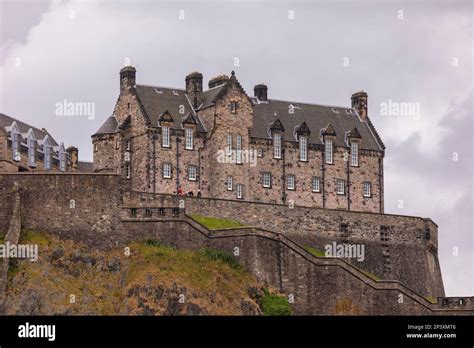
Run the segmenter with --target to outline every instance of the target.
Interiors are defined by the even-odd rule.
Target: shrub
[[[276,294],[271,294],[266,288],[264,291],[264,296],[262,299],[261,304],[262,310],[264,315],[269,316],[286,316],[291,315],[291,309],[289,304],[285,296],[280,295]]]
[[[201,249],[201,253],[206,256],[214,260],[219,260],[229,265],[233,268],[238,270],[242,269],[242,265],[239,263],[235,257],[225,252],[209,248]]]

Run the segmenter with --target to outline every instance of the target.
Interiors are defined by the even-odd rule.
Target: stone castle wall
[[[431,220],[418,217],[344,211],[293,206],[292,210],[288,206],[271,204],[219,199],[194,198],[131,192],[124,195],[124,207],[169,207],[178,206],[180,200],[184,200],[186,212],[236,220],[248,225],[266,229],[284,234],[302,245],[311,246],[323,251],[326,245],[335,242],[339,244],[346,243],[364,245],[365,251],[365,260],[348,259],[351,263],[374,274],[381,279],[394,279],[410,285],[414,290],[426,296],[444,296],[444,290],[437,252],[438,233],[436,224]]]
[[[324,245],[332,241],[365,244],[365,262],[347,261],[359,268],[373,273],[381,279],[398,280],[423,296],[435,297],[445,296],[437,256],[433,253],[437,246],[437,227],[431,220],[414,217],[342,211],[300,207],[289,208],[281,205],[200,198],[184,198],[186,212],[233,219],[244,223],[280,233],[302,245],[312,246],[322,250]],[[121,179],[118,175],[102,174],[71,174],[67,173],[41,174],[0,174],[0,231],[7,231],[13,205],[10,191],[16,180],[22,188],[22,227],[50,232],[63,237],[80,240],[95,246],[115,246],[137,238],[149,238],[161,233],[168,238],[175,235],[182,248],[197,243],[192,236],[182,237],[177,224],[182,216],[159,217],[157,211],[163,207],[176,208],[179,204],[179,198],[171,195],[155,195],[147,193],[126,193],[122,196]],[[248,264],[254,264],[256,274],[259,267],[275,269],[278,264],[268,252],[257,248]],[[391,264],[390,274],[383,266],[388,251]],[[130,215],[133,207],[140,221],[133,221]],[[154,208],[151,216],[145,217],[145,208]],[[241,243],[246,243],[250,236],[241,237]],[[71,199],[75,204],[72,208]]]

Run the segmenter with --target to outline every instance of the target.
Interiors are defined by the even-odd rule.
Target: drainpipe
[[[153,178],[152,177],[153,183],[153,193],[156,193],[156,131],[154,131],[153,134],[153,162],[152,166]]]
[[[281,141],[282,147],[281,149],[282,155],[282,197],[283,204],[287,205],[286,204],[286,196],[287,198],[286,189],[286,179],[285,160],[285,148],[283,145],[283,138]]]
[[[350,159],[349,156],[346,164],[347,182],[347,197],[348,211],[350,211],[350,189],[351,185],[350,180],[350,167],[349,163]],[[349,155],[350,157],[350,154]]]
[[[321,165],[322,171],[322,190],[323,204],[323,208],[324,210],[326,201],[325,188],[325,152],[323,147],[321,158],[322,158],[322,167]]]
[[[179,165],[179,163],[180,156],[179,149],[180,137],[178,133],[176,136],[176,192],[177,194],[180,186],[179,173],[180,168]]]
[[[378,173],[379,179],[379,209],[381,214],[383,214],[384,209],[383,206],[383,169],[382,158],[379,157],[378,161],[379,163],[379,169]]]

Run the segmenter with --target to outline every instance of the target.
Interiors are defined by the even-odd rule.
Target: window
[[[358,143],[356,142],[351,142],[351,166],[356,166],[356,168],[359,164],[358,163]]]
[[[227,189],[228,191],[232,191],[233,189],[233,178],[232,176],[228,176],[226,181]]]
[[[20,159],[19,157],[18,159],[17,153],[19,153],[19,133],[12,133],[12,154],[13,158],[15,161],[19,161]]]
[[[170,163],[167,163],[163,164],[163,178],[171,178],[171,165]]]
[[[36,165],[35,162],[35,140],[31,138],[29,139],[28,140],[28,161],[30,166],[34,166]]]
[[[232,155],[232,135],[230,132],[227,136],[227,155],[230,156]]]
[[[191,181],[196,181],[197,179],[197,166],[193,165],[190,165],[188,168],[188,179]]]
[[[241,135],[237,135],[237,143],[236,147],[237,153],[237,164],[242,164],[242,139]]]
[[[303,136],[301,136],[299,137],[300,149],[300,161],[307,161],[307,137]]]
[[[51,168],[51,146],[45,144],[44,147],[44,169],[46,170],[50,170]]]
[[[345,181],[343,180],[337,180],[336,183],[336,193],[340,195],[345,195]]]
[[[170,147],[170,128],[167,126],[163,126],[162,129],[162,147]]]
[[[152,215],[152,211],[150,209],[146,209],[145,212],[145,216],[147,217],[151,217]]]
[[[369,182],[364,182],[363,185],[363,196],[366,197],[370,197],[372,196],[371,191],[371,183]]]
[[[329,139],[326,139],[325,142],[325,162],[329,164],[332,164],[333,162],[333,141]]]
[[[129,179],[131,178],[131,166],[130,164],[126,164],[126,178]]]
[[[287,189],[290,190],[295,190],[295,176],[293,175],[288,175],[287,178]]]
[[[97,152],[98,151],[98,147],[97,142],[94,146],[94,152]]]
[[[320,178],[316,177],[313,177],[312,180],[312,192],[320,192]]]
[[[126,146],[126,150],[129,151],[131,151],[131,140],[127,140]]]
[[[236,195],[238,199],[242,199],[243,197],[243,189],[242,184],[237,184],[236,187]]]
[[[60,153],[60,171],[66,171],[66,152],[62,151]]]
[[[192,150],[193,148],[193,129],[191,128],[185,128],[185,149]]]
[[[263,149],[261,148],[260,147],[257,151],[257,156],[261,158],[262,156],[263,158]]]
[[[231,112],[231,113],[235,114],[237,109],[237,102],[232,102],[229,104],[229,108]]]
[[[271,173],[267,172],[263,172],[265,173],[262,173],[262,184],[264,188],[270,188],[271,186]]]
[[[282,154],[281,147],[281,134],[277,133],[275,133],[273,138],[274,154],[274,158],[279,159],[281,158],[281,152]]]
[[[136,208],[132,208],[131,211],[131,215],[132,217],[136,217],[137,216],[137,212]]]
[[[119,149],[119,140],[118,137],[115,141],[115,149]]]

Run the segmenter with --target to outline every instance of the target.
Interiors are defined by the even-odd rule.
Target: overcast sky
[[[369,94],[369,115],[386,145],[385,172],[385,212],[430,217],[439,225],[439,252],[446,292],[450,295],[474,295],[473,198],[473,135],[472,5],[470,1],[451,1],[447,4],[437,1],[400,2],[360,1],[283,2],[265,1],[220,2],[214,1],[162,2],[140,1],[30,1],[10,2],[1,0],[0,111],[38,127],[45,127],[59,141],[79,147],[80,160],[92,160],[91,135],[112,112],[119,92],[119,70],[128,61],[137,68],[137,83],[184,88],[185,75],[194,70],[202,71],[206,85],[209,78],[233,70],[248,94],[252,96],[254,84],[265,82],[269,89],[269,98],[345,106],[350,106],[350,94],[362,89]],[[56,115],[56,104],[66,101],[71,102],[94,103],[96,117]],[[415,114],[384,113],[383,105],[407,103],[415,107]]]

